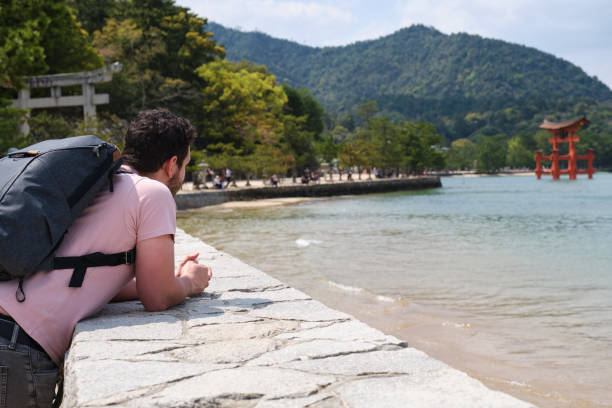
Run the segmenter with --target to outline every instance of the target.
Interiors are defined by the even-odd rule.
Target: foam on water
[[[312,239],[308,239],[300,238],[295,240],[295,243],[298,247],[303,248],[310,246],[312,244],[320,244],[323,242],[318,240]]]
[[[355,287],[346,285],[344,285],[331,281],[327,281],[328,285],[346,292],[357,293],[362,293],[366,290],[364,289],[359,287]]]

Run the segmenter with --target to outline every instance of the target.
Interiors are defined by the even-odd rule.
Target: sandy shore
[[[247,209],[264,208],[277,206],[290,205],[296,204],[307,201],[315,200],[315,198],[301,197],[287,197],[283,198],[266,199],[247,201],[233,201],[213,206],[203,207],[209,210],[222,209]]]

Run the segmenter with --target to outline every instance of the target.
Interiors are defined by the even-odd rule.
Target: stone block
[[[378,343],[383,344],[399,344],[404,343],[394,337],[389,336],[357,320],[351,320],[332,324],[324,327],[317,327],[312,329],[280,334],[277,338],[284,339],[298,339],[302,340],[309,339],[333,339],[339,341],[345,341],[358,340]]]
[[[248,313],[252,316],[274,319],[305,321],[337,321],[354,319],[350,315],[328,308],[318,301],[310,300],[293,302],[289,305],[284,303],[276,303],[254,310]]]
[[[309,372],[351,376],[407,374],[418,375],[449,368],[446,364],[432,358],[420,351],[413,348],[404,348],[406,349],[374,351],[365,353],[356,353],[321,359],[300,361],[293,361],[280,364],[281,367]]]
[[[242,339],[267,338],[271,338],[279,334],[295,330],[299,328],[299,323],[294,321],[268,321],[264,320],[255,322],[228,324],[198,326],[190,328],[188,332],[188,337],[192,339],[200,339],[207,342],[235,340]]]
[[[181,379],[187,378],[213,370],[218,370],[227,366],[199,364],[187,364],[152,361],[119,361],[115,360],[95,361],[85,360],[75,362],[67,366],[65,389],[66,397],[63,406],[81,406],[92,405],[95,400],[106,398],[125,392],[136,390],[160,384],[172,383]]]
[[[126,406],[131,407],[165,407],[198,406],[240,406],[237,402],[244,401],[251,402],[254,407],[259,400],[276,399],[286,397],[305,397],[314,393],[337,380],[333,377],[309,374],[290,370],[262,367],[240,367],[231,369],[221,370],[200,375],[171,384],[159,391],[134,401],[130,401]],[[223,405],[218,401],[228,401]]]
[[[449,368],[425,374],[374,378],[351,381],[342,385],[335,390],[348,405],[353,408],[369,408],[373,407],[382,408],[428,407],[471,408],[477,407],[498,408],[525,408],[533,406],[506,394],[488,389],[478,381],[457,370]]]
[[[368,343],[355,341],[351,342],[341,342],[329,340],[313,340],[302,343],[292,344],[274,351],[269,352],[247,363],[248,366],[261,365],[278,365],[282,363],[298,360],[323,359],[327,357],[344,354],[365,352],[374,350],[378,346]]]
[[[143,313],[142,315],[130,316],[121,315],[113,316],[103,316],[98,318],[88,319],[80,322],[75,330],[73,337],[73,342],[92,340],[98,341],[103,340],[153,340],[176,339],[180,337],[182,333],[182,325],[180,319],[172,315],[151,313]]]

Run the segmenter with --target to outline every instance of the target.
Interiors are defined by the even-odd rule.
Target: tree
[[[102,111],[107,110],[120,117],[128,119],[142,109],[163,107],[189,118],[197,124],[202,113],[200,108],[204,101],[201,90],[205,83],[195,71],[200,66],[217,58],[223,58],[226,52],[212,40],[212,34],[204,30],[206,20],[197,17],[185,8],[176,6],[172,0],[128,0],[114,3],[114,9],[108,11],[108,17],[102,28],[93,33],[95,47],[103,55],[106,62],[120,61],[123,65],[123,71],[114,75],[111,83],[101,85],[100,90],[109,92],[112,105],[100,107]],[[92,22],[94,26],[100,22]]]
[[[280,139],[282,128],[283,110],[287,98],[281,87],[276,85],[275,77],[267,73],[265,68],[255,66],[248,63],[234,63],[221,60],[203,65],[197,69],[198,75],[205,81],[206,85],[202,90],[204,101],[201,107],[203,115],[200,124],[201,131],[196,143],[203,147],[209,144],[221,142],[231,143],[238,149],[243,149],[244,154],[251,154],[258,143],[275,143]]]
[[[3,105],[2,101],[0,99],[0,158],[10,147],[21,148],[30,144],[30,140],[27,136],[19,134],[19,129],[20,123],[26,111],[9,107]]]
[[[403,147],[404,156],[403,161],[403,165],[408,168],[409,172],[415,174],[421,174],[428,169],[441,169],[444,165],[444,158],[440,150],[443,138],[436,130],[434,125],[429,123],[418,123],[404,122],[399,125],[400,137],[400,142]]]
[[[357,109],[357,115],[360,120],[360,126],[367,126],[371,120],[377,115],[379,111],[378,106],[376,101],[368,101],[368,102],[360,105]]]
[[[287,97],[281,86],[276,85],[275,77],[269,74],[265,68],[246,63],[232,63],[220,60],[202,66],[196,71],[207,84],[202,90],[205,103],[200,107],[203,111],[201,126],[203,130],[196,141],[197,146],[206,147],[212,157],[212,163],[220,157],[246,175],[247,179],[253,174],[260,176],[264,174],[282,174],[290,167],[294,167],[315,161],[312,133],[302,130],[303,119],[284,114]]]
[[[67,0],[14,0],[2,3],[0,15],[0,84],[18,88],[22,86],[21,77],[49,73],[84,71],[102,67],[102,60],[89,43],[88,36],[77,21]]]
[[[358,168],[358,178],[361,180],[362,169],[369,166],[371,159],[375,153],[373,144],[362,139],[357,139],[359,140],[350,141],[343,143],[338,150],[338,159],[341,165],[351,168],[357,166]]]
[[[310,91],[305,88],[297,89],[293,88],[286,84],[283,84],[283,89],[287,96],[288,100],[285,111],[286,113],[296,117],[304,117],[303,129],[313,133],[313,134],[317,139],[324,129],[324,124],[323,120],[324,112],[323,108],[312,95]]]
[[[507,165],[513,168],[534,168],[535,163],[534,156],[535,152],[527,147],[523,139],[520,135],[518,135],[513,137],[508,141],[506,161]]]
[[[478,151],[476,144],[468,139],[462,138],[463,139],[458,139],[452,142],[450,148],[446,153],[446,164],[449,169],[464,170],[473,169],[474,163],[477,159]]]
[[[507,145],[504,134],[501,134],[494,137],[482,138],[477,142],[478,152],[477,172],[493,173],[504,167],[505,164]]]

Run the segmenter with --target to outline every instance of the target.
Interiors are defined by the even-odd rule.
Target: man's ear
[[[164,173],[168,178],[172,178],[174,175],[178,170],[177,161],[178,161],[178,157],[176,155],[174,156],[164,162],[162,166]]]

